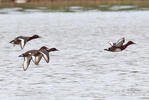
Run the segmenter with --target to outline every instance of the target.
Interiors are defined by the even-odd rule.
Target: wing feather
[[[24,61],[23,66],[24,71],[26,71],[29,65],[32,58],[32,56],[30,55],[26,57],[24,57]]]
[[[23,38],[19,38],[20,42],[21,40],[20,45],[21,49],[23,49],[26,43],[26,42]]]
[[[35,56],[35,64],[38,65],[42,57],[42,54],[37,54],[39,55]]]
[[[114,44],[115,43],[109,42],[109,43],[112,47]]]
[[[49,52],[45,50],[41,50],[40,52],[43,56],[46,62],[49,63]]]
[[[118,40],[115,44],[116,47],[121,47],[125,41],[125,38],[122,38]]]

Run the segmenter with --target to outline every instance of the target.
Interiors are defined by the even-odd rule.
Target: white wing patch
[[[119,39],[116,43],[116,46],[119,47],[121,47],[125,41],[125,38],[123,38]]]
[[[119,39],[116,43],[109,42],[110,45],[112,46],[121,47],[125,41],[125,38],[123,38]]]
[[[49,62],[49,55],[46,55],[44,52],[40,51],[40,52],[43,56],[47,63]]]
[[[21,38],[18,39],[21,40],[20,47],[21,45],[21,49],[23,49],[25,45],[25,40]]]
[[[24,62],[23,67],[24,71],[26,71],[29,65],[32,58],[30,54],[28,57],[24,57]]]
[[[108,43],[112,46],[115,45],[111,42]]]
[[[35,64],[35,56],[32,56],[32,60]]]
[[[38,65],[42,57],[42,54],[39,54],[39,55],[35,57],[35,64]]]

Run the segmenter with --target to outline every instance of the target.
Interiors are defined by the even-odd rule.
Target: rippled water
[[[96,11],[92,12],[59,13],[41,13],[39,12],[32,14],[15,13],[11,14],[1,14],[0,17],[0,79],[0,100],[149,100],[149,73],[148,75],[149,67],[149,33],[149,11],[140,11],[118,12],[103,12]],[[55,47],[61,51],[51,53],[51,59],[50,63],[46,63],[43,59],[37,67],[32,62],[27,71],[23,71],[22,65],[23,59],[18,57],[19,54],[31,49],[38,49],[44,45],[49,47]],[[136,45],[131,45],[125,51],[114,53],[102,50],[109,47],[108,41],[116,41],[122,37],[126,37],[126,41],[131,40],[137,43]],[[11,40],[20,35],[30,36],[34,34],[39,34],[43,38],[28,42],[24,50],[20,50],[19,46],[14,47],[8,42]]]

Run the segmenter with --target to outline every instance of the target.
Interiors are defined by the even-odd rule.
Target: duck
[[[58,51],[60,51],[58,49],[54,48],[50,48],[50,49],[45,46],[44,46],[39,49],[39,50],[42,55],[41,57],[43,57],[48,64],[49,62],[49,52]],[[36,63],[34,64],[38,65],[38,63]],[[36,60],[34,61],[36,62]]]
[[[24,61],[23,66],[24,71],[26,71],[28,68],[30,64],[31,60],[33,61],[35,65],[38,65],[42,57],[44,58],[47,63],[49,63],[49,52],[55,51],[59,51],[57,50],[59,49],[53,48],[50,49],[45,46],[43,46],[38,50],[30,50],[18,56],[20,57],[24,57]]]
[[[124,45],[125,39],[124,37],[118,40],[118,41],[114,43],[110,42],[111,47],[107,48],[109,49],[105,49],[103,50],[114,52],[119,52],[124,50],[130,45],[135,44],[137,44],[132,41],[129,41],[125,44]]]
[[[23,49],[26,43],[31,40],[39,38],[41,38],[41,37],[37,35],[34,35],[30,37],[23,36],[19,36],[17,37],[13,40],[8,43],[12,43],[14,45],[12,46],[19,45],[20,45],[21,49]]]

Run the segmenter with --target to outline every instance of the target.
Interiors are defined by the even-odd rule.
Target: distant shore
[[[111,7],[116,6],[134,6],[132,7],[123,7],[119,10],[130,10],[144,8],[149,8],[149,0],[142,0],[144,1],[140,0],[33,0],[35,1],[30,0],[30,2],[24,3],[16,3],[11,0],[9,2],[9,0],[6,2],[0,2],[0,8],[15,8],[17,7],[25,9],[38,9],[42,7],[46,7],[46,9],[51,10],[58,10],[71,11],[70,7],[76,6],[83,7],[80,9],[85,10],[95,9],[105,11],[113,10],[113,7],[111,10]],[[1,1],[3,0],[0,0]]]

